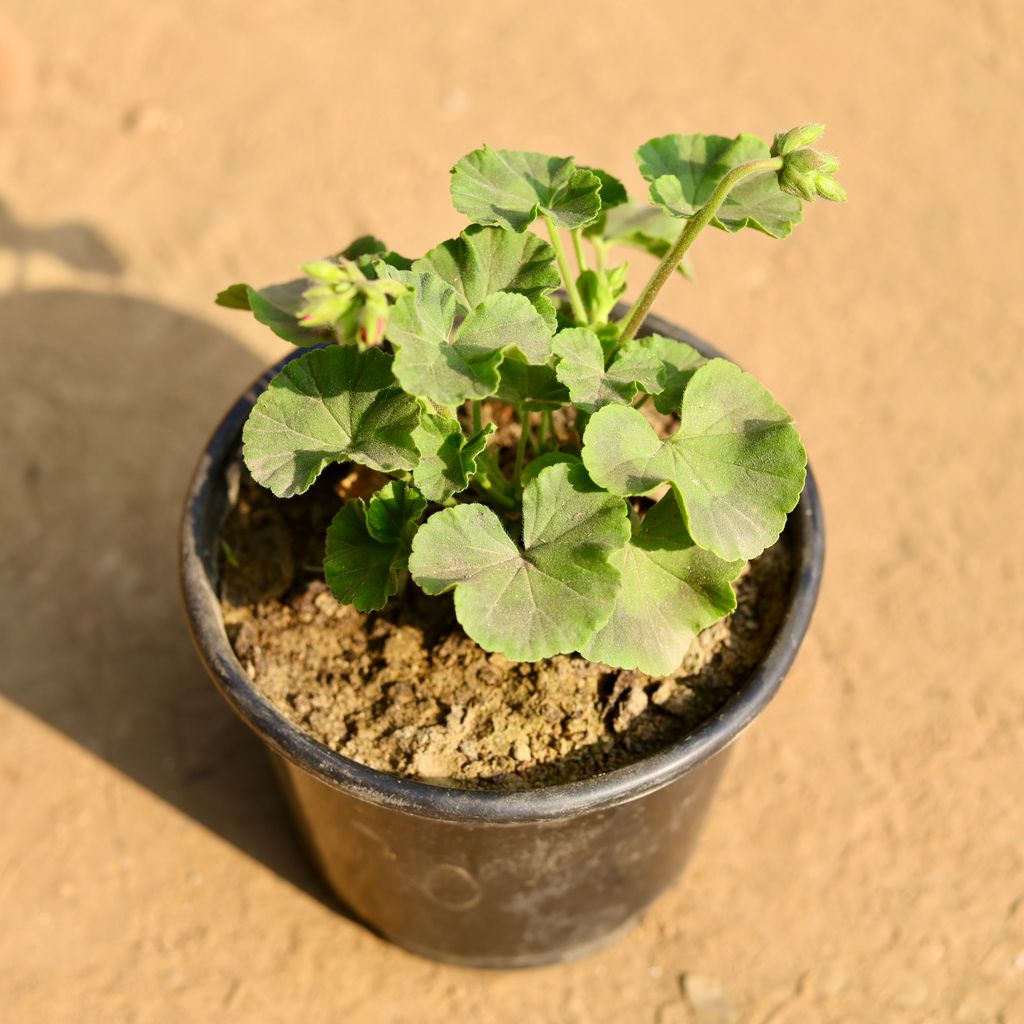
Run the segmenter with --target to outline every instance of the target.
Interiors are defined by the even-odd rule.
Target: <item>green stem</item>
[[[571,235],[575,256],[580,273],[582,273],[588,269],[586,259],[582,245],[582,228],[576,228],[571,231]]]
[[[583,305],[574,279],[570,272],[566,253],[557,229],[550,217],[544,216],[552,246],[576,322],[581,325],[585,325],[587,320]]]
[[[547,414],[541,411],[538,427],[538,448],[539,452],[543,452],[546,446],[547,434]]]
[[[481,400],[472,400],[472,409],[473,427],[474,433],[479,433],[482,429]]]
[[[720,181],[705,204],[688,219],[678,237],[666,254],[622,323],[623,327],[619,340],[620,346],[632,339],[643,322],[661,288],[669,279],[699,233],[710,223],[730,192],[738,183],[751,175],[781,168],[784,160],[780,157],[747,162],[731,169]]]
[[[542,419],[547,428],[547,434],[553,450],[559,450],[560,443],[558,435],[555,429],[553,418],[553,412],[549,410],[542,413]]]
[[[499,507],[509,510],[517,509],[518,505],[514,500],[503,492],[485,475],[480,475],[472,478],[470,484],[480,495]]]
[[[521,407],[518,411],[521,430],[516,455],[513,474],[513,483],[518,487],[521,476],[527,442],[529,435],[529,414],[524,412]]]

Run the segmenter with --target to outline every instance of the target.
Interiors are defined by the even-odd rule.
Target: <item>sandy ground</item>
[[[1024,640],[1020,555],[1024,299],[1020,288],[1022,8],[1011,0],[693,4],[403,4],[4,0],[0,20],[0,294],[3,603],[0,607],[0,1016],[6,1022],[403,1022],[687,1024],[695,1019],[679,988],[683,973],[712,978],[739,1024],[1020,1024],[1024,1019]],[[447,199],[447,168],[479,143],[574,153],[638,182],[630,154],[636,144],[664,131],[771,131],[810,119],[826,120],[852,201],[845,209],[817,205],[789,241],[714,234],[695,249],[700,286],[677,285],[659,309],[722,346],[760,375],[799,418],[827,504],[830,558],[815,626],[781,695],[741,744],[689,875],[618,946],[577,965],[524,974],[480,974],[433,965],[391,948],[338,915],[297,848],[259,748],[211,691],[190,648],[175,595],[175,533],[181,492],[197,450],[223,409],[283,345],[245,318],[210,305],[216,288],[244,276],[260,283],[290,276],[296,264],[371,229],[413,255],[461,226]]]

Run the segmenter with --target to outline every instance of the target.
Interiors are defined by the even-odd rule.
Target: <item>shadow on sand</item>
[[[0,617],[4,670],[0,675],[0,693],[68,736],[317,899],[335,905],[300,849],[282,796],[260,744],[233,715],[204,674],[189,639],[176,588],[177,530],[184,490],[195,460],[220,415],[263,368],[236,340],[207,323],[142,299],[68,290],[14,291],[0,298],[0,329],[5,403],[0,441],[4,479],[0,513],[0,534],[4,539]],[[48,228],[45,241],[71,264],[97,240],[94,232]],[[0,216],[0,244],[21,250],[26,228],[11,235],[9,217]],[[91,267],[113,273],[121,267],[113,253],[99,242],[108,262]]]

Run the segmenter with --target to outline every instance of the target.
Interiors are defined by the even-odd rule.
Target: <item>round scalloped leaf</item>
[[[257,321],[267,326],[279,337],[299,347],[308,347],[332,340],[332,332],[322,327],[308,327],[301,324],[298,317],[298,311],[302,304],[302,294],[310,285],[310,280],[303,278],[257,290],[244,283],[234,284],[218,293],[215,300],[217,304],[228,308],[250,310]]]
[[[638,344],[653,353],[660,363],[657,389],[648,389],[654,396],[654,404],[658,411],[668,416],[679,411],[685,389],[696,370],[708,361],[692,345],[656,334],[651,334],[638,339]]]
[[[744,567],[744,560],[727,561],[695,545],[688,533],[674,495],[668,494],[646,513],[642,521],[633,525],[632,537],[617,559],[622,578],[612,614],[607,622],[579,651],[589,660],[624,669],[637,669],[655,677],[676,671],[695,635],[735,609],[736,601],[731,585]]]
[[[549,216],[557,227],[568,229],[580,227],[594,220],[601,213],[600,180],[593,172],[577,168],[572,158],[560,158],[538,153],[492,149],[486,145],[464,156],[452,169],[451,194],[454,207],[475,223],[501,227],[521,233],[540,215]]]
[[[613,358],[609,366],[605,369],[605,355],[598,336],[590,328],[570,328],[562,331],[554,339],[553,350],[559,361],[556,370],[557,377],[568,389],[573,404],[587,412],[594,412],[607,404],[628,404],[636,396],[639,384],[649,391],[658,390],[661,362],[657,355],[638,343],[632,342],[623,347]]]
[[[489,438],[496,428],[490,423],[467,439],[458,421],[453,418],[436,414],[425,410],[413,435],[420,457],[414,472],[414,482],[428,499],[435,502],[443,502],[466,488],[476,468],[476,461],[485,448]]]
[[[667,482],[673,486],[684,512],[690,534],[698,545],[728,560],[753,558],[778,539],[787,517],[799,500],[806,474],[806,454],[789,416],[756,379],[724,359],[711,359],[694,373],[683,394],[678,433],[662,440],[640,411],[623,406],[608,406],[595,413],[586,428],[582,458],[593,480],[615,494],[642,495]]]
[[[372,497],[368,508],[360,498],[346,502],[333,519],[328,529],[324,564],[325,578],[334,596],[364,613],[381,609],[398,588],[398,570],[405,568],[416,523],[426,507],[426,502],[416,490],[401,482],[393,481]]]
[[[519,351],[530,363],[544,363],[550,356],[551,334],[547,323],[524,295],[495,291],[469,313],[451,336],[458,304],[453,288],[432,272],[419,272],[415,288],[398,299],[391,313],[386,335],[398,349],[393,371],[407,392],[443,405],[455,405],[467,399],[482,399],[497,392],[500,379],[498,369],[507,351]]]
[[[549,366],[534,366],[517,359],[505,359],[500,368],[501,381],[495,397],[499,400],[517,406],[527,411],[554,410],[570,402],[568,390],[558,380],[554,369]]]
[[[652,201],[674,217],[690,217],[709,199],[714,189],[729,170],[740,164],[770,158],[769,148],[764,141],[744,132],[733,139],[716,135],[668,135],[650,140],[637,150],[637,157],[642,175],[649,182]],[[800,199],[782,192],[774,170],[750,176],[733,188],[711,223],[731,233],[743,227],[752,227],[776,238],[784,238],[801,218],[802,210]]]
[[[352,347],[332,347],[310,352],[288,363],[258,398],[243,428],[243,458],[255,480],[280,497],[289,497],[306,492],[326,465],[336,462],[353,461],[383,472],[413,469],[417,454],[411,435],[420,415],[417,400],[403,393],[392,374],[391,357],[377,349],[361,352]]]
[[[576,650],[609,619],[620,575],[609,559],[628,541],[629,529],[625,502],[594,487],[581,465],[558,464],[545,468],[524,488],[522,546],[511,540],[494,511],[481,504],[463,504],[436,513],[419,529],[408,564],[414,580],[430,595],[454,589],[456,616],[469,636],[487,650],[500,652],[517,661],[532,661]]]
[[[495,292],[511,292],[524,295],[546,317],[551,316],[552,324],[554,311],[550,301],[543,301],[560,283],[554,250],[548,243],[531,233],[518,234],[499,228],[474,225],[462,232],[459,237],[440,244],[414,263],[414,271],[431,271],[448,283],[455,292],[458,314],[463,316]]]

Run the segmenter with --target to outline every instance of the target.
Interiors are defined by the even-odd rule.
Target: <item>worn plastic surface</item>
[[[427,956],[472,966],[516,967],[555,962],[584,955],[615,937],[680,874],[692,850],[725,759],[725,749],[765,706],[781,684],[810,621],[822,574],[824,541],[820,503],[812,474],[783,535],[797,556],[790,604],[763,663],[733,700],[693,734],[637,764],[580,782],[517,793],[481,792],[417,782],[364,767],[327,749],[281,716],[249,682],[226,637],[218,603],[217,554],[219,533],[229,507],[232,478],[237,480],[241,424],[277,366],[257,382],[226,416],[201,458],[188,493],[182,528],[181,572],[184,603],[196,646],[213,680],[236,711],[268,745],[299,826],[322,873],[342,901],[369,926],[401,945]],[[711,346],[657,317],[649,317],[645,328],[692,343],[707,355],[719,355]]]

